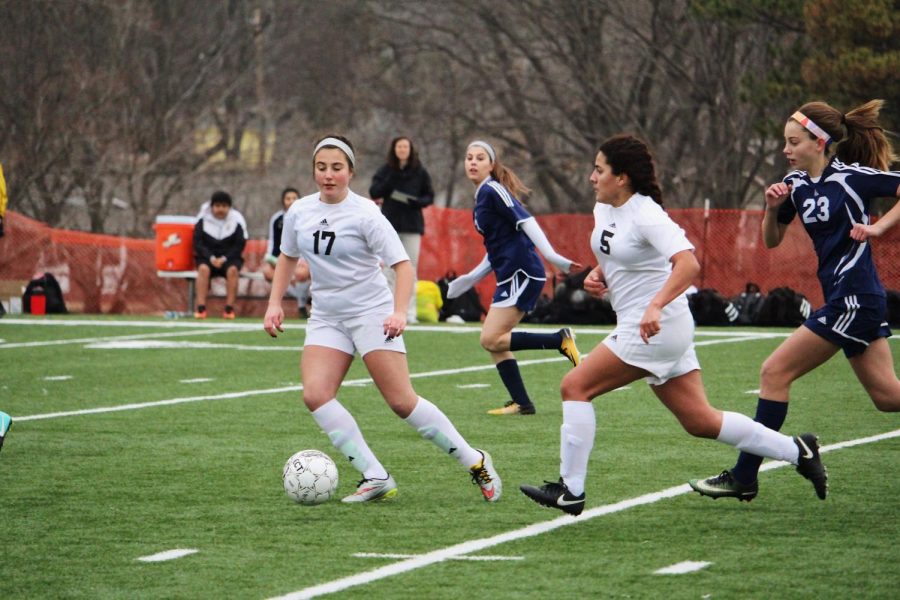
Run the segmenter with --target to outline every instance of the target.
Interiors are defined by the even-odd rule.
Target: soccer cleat
[[[205,305],[198,306],[193,315],[195,319],[202,320],[207,318],[207,311]]]
[[[695,479],[688,482],[692,489],[702,495],[711,497],[715,499],[722,497],[732,497],[736,498],[740,501],[750,502],[758,495],[758,481],[755,481],[750,484],[742,484],[735,479],[731,471],[725,470],[717,476],[701,480]]]
[[[520,491],[535,502],[549,508],[555,508],[571,515],[576,516],[582,513],[585,502],[585,493],[578,496],[571,493],[561,477],[558,482],[544,481],[545,485],[539,487],[520,485]]]
[[[223,312],[223,319],[229,320],[233,320],[237,317],[235,313],[232,309],[232,311],[227,311]]]
[[[531,415],[535,414],[536,410],[533,404],[526,406],[519,405],[515,401],[509,400],[502,408],[494,409],[487,411],[487,414],[498,416],[513,415],[521,414],[522,415]]]
[[[824,500],[827,495],[827,470],[820,457],[818,439],[814,433],[805,433],[793,438],[799,450],[798,463],[796,469],[801,475],[812,482],[819,499]]]
[[[4,412],[0,411],[0,448],[1,450],[5,438],[12,425],[12,420],[10,416]]]
[[[475,449],[482,455],[482,460],[478,463],[470,468],[470,473],[472,478],[472,482],[479,485],[485,501],[490,502],[496,502],[500,499],[502,492],[502,482],[494,468],[491,457],[487,452]]]
[[[342,499],[342,503],[357,503],[390,499],[397,495],[397,486],[392,476],[388,475],[386,479],[365,478],[359,481],[356,492]]]
[[[558,331],[562,339],[559,352],[567,358],[577,367],[580,363],[581,360],[579,351],[575,343],[575,333],[569,328],[563,328]]]

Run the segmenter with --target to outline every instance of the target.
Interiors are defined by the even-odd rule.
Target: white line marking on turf
[[[333,593],[421,568],[456,557],[473,553],[505,543],[539,535],[566,526],[579,524],[594,518],[657,502],[661,500],[686,494],[692,491],[688,484],[677,486],[607,505],[587,509],[578,517],[564,515],[551,520],[537,523],[486,538],[472,540],[433,551],[378,568],[310,587],[275,598],[270,600],[303,600]],[[820,448],[820,453],[900,437],[900,429],[855,440],[846,441]],[[765,471],[786,466],[790,464],[782,461],[772,461],[763,465],[761,470]]]
[[[69,380],[73,378],[73,376],[69,375],[59,375],[57,376],[47,376],[43,378],[46,381],[62,381]]]
[[[303,389],[302,384],[289,386],[234,392],[215,395],[186,397],[163,400],[78,410],[57,412],[23,416],[13,416],[16,421],[26,421],[124,411],[195,402],[239,398],[253,396],[299,391]],[[492,364],[474,366],[423,372],[409,374],[412,379],[435,377],[483,371],[493,371],[496,366]],[[566,357],[559,356],[551,358],[524,360],[518,362],[520,367],[546,363],[568,361]],[[373,380],[369,377],[355,380],[346,380],[341,385],[351,387],[372,384]],[[728,341],[747,341],[748,337],[740,338],[731,337]]]
[[[175,341],[161,341],[160,340],[130,340],[110,341],[87,344],[84,348],[105,350],[112,349],[143,350],[150,349],[228,349],[255,351],[286,351],[297,352],[301,351],[302,347],[288,346],[256,345],[215,343],[209,342]]]
[[[186,379],[180,380],[180,383],[188,383],[190,384],[195,383],[202,383],[209,382],[215,380],[212,378],[205,378],[201,377],[201,378]]]
[[[748,390],[744,393],[746,394],[759,395],[761,391],[760,389],[754,389],[752,390]]]
[[[161,552],[151,555],[137,558],[136,560],[144,562],[160,562],[179,558],[199,552],[197,549],[174,549]]]
[[[486,388],[491,387],[491,385],[484,383],[476,383],[472,384],[465,384],[457,385],[457,388],[461,389],[465,389]]]
[[[489,561],[511,561],[524,560],[523,556],[497,556],[493,555],[471,556],[461,556],[452,556],[451,560]],[[373,553],[359,552],[352,555],[359,558],[390,558],[401,559],[412,558],[419,555],[411,554],[387,553]]]
[[[214,330],[206,329],[189,331],[140,334],[117,336],[86,338],[53,340],[45,341],[25,342],[1,345],[0,349],[10,348],[33,347],[49,346],[73,344],[86,344],[97,343],[105,341],[130,340],[135,340],[152,338],[179,337],[190,335],[208,335],[220,333],[230,333],[230,331],[223,329]]]
[[[653,573],[660,575],[672,575],[683,574],[698,571],[712,564],[711,562],[701,561],[684,561],[657,570]]]

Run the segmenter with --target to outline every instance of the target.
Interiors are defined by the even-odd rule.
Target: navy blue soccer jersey
[[[789,224],[798,213],[805,229],[811,238],[818,258],[818,276],[826,302],[852,295],[871,294],[885,296],[884,289],[877,275],[869,242],[856,242],[848,235],[855,223],[870,224],[869,209],[871,200],[882,197],[896,197],[900,179],[900,172],[887,172],[854,164],[848,166],[834,158],[819,178],[813,179],[805,171],[792,171],[782,181],[792,187],[790,198],[779,207],[777,219],[780,224]]]
[[[498,283],[510,279],[517,271],[521,270],[534,279],[545,279],[545,270],[532,242],[519,228],[520,223],[532,217],[522,204],[501,184],[489,176],[476,190],[473,218],[476,230],[482,235],[488,258]]]

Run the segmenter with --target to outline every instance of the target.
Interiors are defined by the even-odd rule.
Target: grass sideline
[[[557,513],[538,507],[516,491],[519,484],[557,476],[560,411],[557,388],[569,363],[552,352],[519,352],[525,382],[539,409],[535,417],[491,418],[483,413],[503,403],[505,394],[487,355],[478,346],[476,327],[414,327],[406,336],[416,391],[440,405],[472,444],[490,450],[505,484],[505,497],[495,505],[484,504],[465,472],[390,413],[357,360],[339,397],[358,419],[371,446],[399,482],[398,499],[369,506],[347,506],[335,501],[315,508],[293,505],[281,490],[280,471],[286,458],[301,448],[319,448],[335,458],[341,475],[340,494],[352,491],[357,475],[329,444],[300,403],[297,363],[304,332],[297,321],[277,341],[267,337],[258,321],[166,321],[158,319],[62,317],[41,319],[0,319],[0,409],[18,418],[0,455],[0,513],[4,527],[0,555],[0,598],[264,598],[287,594],[397,563],[399,558],[359,558],[358,553],[419,555],[557,519]],[[477,554],[517,560],[449,560],[340,591],[330,597],[457,598],[483,592],[494,598],[553,597],[654,598],[889,597],[898,586],[895,510],[899,487],[889,475],[900,459],[900,442],[896,438],[826,453],[832,488],[827,501],[817,501],[809,484],[787,467],[762,474],[760,496],[750,505],[683,494],[498,545]],[[597,400],[598,430],[587,487],[588,510],[682,485],[690,477],[710,475],[732,464],[735,455],[727,446],[688,437],[642,382]],[[876,411],[840,355],[795,385],[785,432],[816,431],[825,445],[897,430],[900,419]],[[698,331],[698,351],[710,400],[717,407],[753,414],[759,364],[788,331],[737,328]],[[656,570],[684,561],[708,561],[706,569],[681,575],[653,575]],[[607,328],[576,328],[583,353],[601,340]],[[143,563],[138,558],[175,549],[198,550],[174,561]],[[97,413],[77,412],[143,404],[142,408]]]

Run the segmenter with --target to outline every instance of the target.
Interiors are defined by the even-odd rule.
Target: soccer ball
[[[306,505],[316,505],[327,501],[334,495],[338,485],[338,473],[336,465],[329,456],[318,450],[309,449],[297,452],[288,459],[283,469],[283,485],[286,493],[295,502]]]

